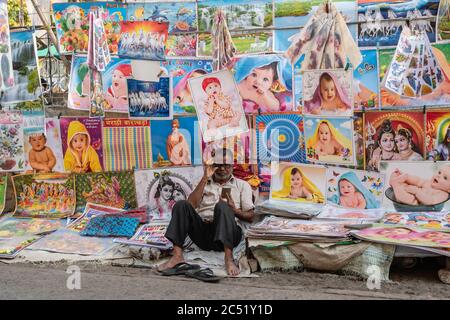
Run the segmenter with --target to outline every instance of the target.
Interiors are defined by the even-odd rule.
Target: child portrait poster
[[[342,164],[352,165],[355,163],[353,118],[321,117],[304,116],[304,128],[306,143],[306,159],[311,162]]]
[[[61,140],[60,124],[58,118],[45,118],[45,136],[47,140],[46,144],[52,151],[56,159],[56,163],[53,169],[54,172],[64,172],[63,154]]]
[[[14,190],[16,197],[16,209],[13,217],[39,218],[58,219],[68,217],[74,213],[76,200],[75,191],[75,177],[68,174],[58,173],[51,173],[49,174],[24,174],[13,176],[12,179]]]
[[[288,60],[281,55],[271,54],[267,55],[249,56],[234,58],[228,67],[233,74],[239,89],[243,102],[244,110],[247,113],[290,111],[294,110],[293,91],[293,81],[292,66]]]
[[[189,195],[197,185],[203,175],[203,166],[194,166],[196,167],[177,168],[150,170],[140,170],[135,172],[135,176],[138,207],[142,207],[147,206],[150,218],[158,220],[170,220],[172,209],[177,200],[186,200]]]
[[[154,167],[181,166],[202,164],[201,149],[201,135],[198,126],[197,116],[190,116],[188,117],[178,117],[171,120],[160,120],[151,122],[152,160]]]
[[[172,79],[173,92],[172,93],[172,102],[174,115],[178,115],[195,114],[195,110],[192,97],[188,83],[188,79],[198,76],[204,75],[213,71],[212,60],[196,59],[168,59],[161,62],[161,67],[164,71],[166,76],[170,76]]]
[[[76,172],[80,173],[87,172],[97,172],[103,170],[102,128],[102,124],[101,119],[97,118],[77,117],[60,117],[60,127],[62,147],[64,156],[64,167],[66,172]],[[78,141],[80,145],[79,149],[75,149],[74,143],[78,144]]]
[[[446,161],[450,160],[450,111],[427,111],[426,114],[426,160]]]
[[[424,148],[425,141],[424,116],[423,112],[410,112],[406,111],[402,112],[388,112],[378,111],[376,112],[368,112],[364,114],[365,128],[365,135],[364,139],[365,143],[365,158],[366,170],[378,170],[379,162],[383,160],[406,160],[419,161],[424,160]]]
[[[303,93],[303,114],[326,115],[353,116],[353,82],[351,70],[347,71],[343,69],[336,69],[334,70],[305,70],[302,77]]]
[[[324,204],[326,201],[326,168],[322,166],[309,165],[297,163],[279,162],[273,161],[271,164],[271,172],[270,199],[273,200],[303,203],[307,203]]]
[[[327,174],[327,197],[328,203],[341,207],[357,209],[376,209],[381,207],[383,198],[384,184],[384,175],[374,172],[348,169],[336,167],[328,167]]]
[[[107,101],[105,112],[113,112],[128,113],[127,78],[132,77],[131,61],[128,59],[123,59],[116,57],[112,57],[110,63],[106,66],[106,70],[102,73],[103,93],[103,98]],[[84,55],[73,55],[69,86],[68,105],[69,108],[79,110],[89,110],[90,106],[90,75],[89,68],[87,64],[87,57]]]
[[[0,175],[0,214],[2,213],[5,207],[6,199],[7,184],[8,180],[8,176],[4,174]]]
[[[235,81],[231,73],[227,70],[222,70],[210,74],[189,79],[189,84],[203,137],[205,142],[221,139],[249,131],[242,104],[242,101]]]
[[[13,111],[0,112],[0,148],[2,152],[0,155],[0,171],[25,171],[24,139],[23,129],[24,123],[24,119],[21,112]]]

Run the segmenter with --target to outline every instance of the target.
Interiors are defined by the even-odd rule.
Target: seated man
[[[171,268],[184,261],[183,252],[183,245],[187,236],[199,247],[203,250],[225,251],[224,259],[227,273],[235,277],[240,272],[233,259],[233,248],[240,243],[242,236],[242,221],[252,222],[254,216],[251,186],[245,181],[233,177],[233,156],[231,151],[227,149],[218,149],[215,155],[213,165],[205,165],[204,174],[200,182],[190,195],[187,201],[181,200],[174,205],[172,212],[172,217],[165,235],[174,245],[172,258],[157,269],[161,271]],[[231,190],[231,192],[222,192],[223,188]]]

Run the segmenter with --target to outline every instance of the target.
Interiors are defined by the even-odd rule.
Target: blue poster
[[[128,89],[129,111],[130,118],[141,119],[167,119],[172,117],[172,113],[170,99],[170,84],[171,82],[169,77],[161,77],[158,82],[148,81],[142,81],[131,79],[127,80]]]

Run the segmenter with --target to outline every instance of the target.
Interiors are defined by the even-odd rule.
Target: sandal
[[[205,269],[196,270],[192,270],[185,273],[185,276],[197,279],[206,282],[218,282],[221,278],[222,277],[215,276],[212,270],[208,268],[203,268]]]
[[[198,265],[193,264],[189,264],[185,262],[181,262],[171,268],[159,271],[158,272],[162,275],[166,276],[183,275],[187,273],[185,272],[191,271],[195,271],[200,269],[200,266]]]

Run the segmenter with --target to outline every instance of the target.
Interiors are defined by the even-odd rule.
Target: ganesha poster
[[[450,160],[450,112],[446,111],[427,111],[426,114],[426,159],[436,161],[446,161]]]
[[[106,66],[106,70],[102,73],[103,97],[106,103],[105,108],[105,112],[113,112],[128,113],[128,102],[127,79],[133,77],[132,72],[131,61],[128,59],[121,59],[116,57],[112,57],[110,63]],[[84,55],[73,55],[71,68],[71,72],[69,85],[68,108],[79,110],[90,110],[91,85],[89,68],[87,62],[87,57]]]
[[[98,8],[102,8],[105,12],[103,17],[105,30],[107,37],[110,54],[118,54],[118,45],[121,29],[120,22],[126,19],[126,5],[115,2],[84,2],[82,3],[53,3],[53,14],[56,26],[56,32],[61,52],[63,54],[75,52],[87,52],[88,48],[89,16],[89,12]]]

